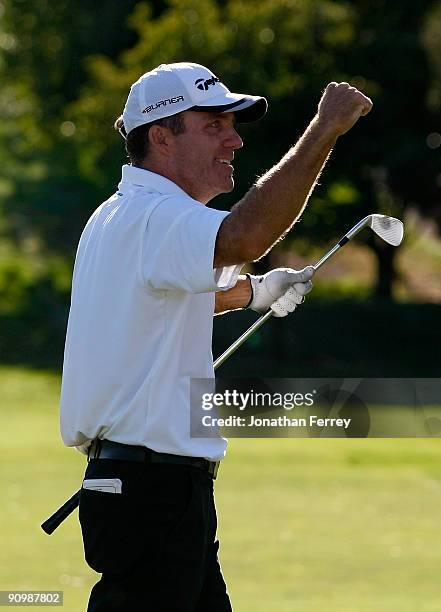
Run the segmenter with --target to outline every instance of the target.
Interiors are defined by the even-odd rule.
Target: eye
[[[219,127],[220,123],[219,119],[214,121],[209,124],[209,127],[215,127],[215,128]]]

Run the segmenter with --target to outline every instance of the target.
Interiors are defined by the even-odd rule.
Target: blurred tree
[[[206,64],[223,78],[232,90],[254,92],[270,98],[270,111],[262,123],[240,127],[247,147],[237,155],[236,174],[237,187],[234,193],[214,202],[215,206],[230,207],[255,179],[275,162],[295,141],[314,114],[321,90],[335,73],[333,55],[344,51],[356,37],[353,12],[348,4],[323,1],[319,3],[308,0],[263,0],[258,3],[248,0],[217,2],[213,0],[171,0],[169,9],[155,20],[149,3],[139,3],[128,21],[138,34],[138,43],[120,56],[117,62],[105,57],[93,57],[89,63],[91,78],[80,100],[70,107],[78,127],[76,141],[84,161],[82,169],[95,178],[99,173],[103,186],[109,187],[109,173],[116,172],[123,158],[123,142],[109,128],[114,118],[121,113],[130,85],[146,70],[162,62],[189,60]],[[90,146],[90,134],[98,130],[101,137]],[[328,228],[333,229],[335,218],[326,221]]]
[[[440,124],[440,108],[429,104],[432,65],[422,43],[423,27],[433,27],[438,18],[430,11],[435,2],[426,0],[417,3],[407,0],[398,4],[380,0],[356,2],[357,39],[340,65],[350,81],[368,92],[375,101],[374,111],[357,132],[350,133],[339,145],[333,170],[339,176],[356,185],[360,209],[369,213],[375,210],[403,218],[409,208],[417,208],[426,216],[439,216],[440,186],[437,177],[439,170],[439,143],[434,135]],[[377,295],[390,297],[394,271],[393,263],[396,250],[370,237],[370,242],[378,258],[378,274]]]
[[[306,245],[335,238],[365,214],[376,210],[401,217],[407,208],[415,206],[431,216],[439,215],[439,94],[439,1],[389,3],[384,0],[337,1],[333,0],[177,0],[154,2],[95,2],[2,0],[3,16],[0,31],[0,74],[3,83],[0,104],[5,119],[0,127],[0,154],[4,160],[0,182],[0,203],[17,240],[31,231],[42,238],[41,248],[73,257],[81,228],[93,208],[114,189],[124,153],[122,140],[112,129],[113,120],[121,113],[130,84],[147,70],[162,62],[189,60],[208,64],[232,89],[267,95],[271,109],[263,123],[242,127],[246,148],[236,159],[237,190],[213,204],[229,208],[260,173],[272,165],[293,144],[315,112],[321,90],[331,80],[348,80],[374,98],[375,110],[339,142],[305,217],[282,247],[296,237],[302,237]],[[394,273],[393,250],[371,241],[379,262],[378,294],[390,296]]]
[[[3,214],[7,216],[9,231],[18,243],[30,233],[40,236],[42,250],[63,252],[77,240],[82,221],[78,222],[77,201],[91,197],[92,185],[83,178],[72,143],[76,127],[65,114],[65,106],[79,96],[82,84],[89,78],[84,58],[96,53],[113,56],[136,42],[136,34],[125,26],[126,18],[136,4],[136,0],[127,0],[123,3],[106,0],[98,4],[90,0],[75,3],[70,0],[59,0],[55,3],[47,0],[0,0],[0,76],[2,83],[0,94],[0,108],[2,112],[0,131],[0,152],[3,161],[0,182],[0,199],[3,203]]]
[[[121,109],[130,84],[145,70],[161,62],[187,59],[207,64],[237,91],[250,91],[265,95],[270,99],[270,113],[260,125],[243,127],[244,138],[253,144],[237,157],[238,188],[234,195],[224,197],[219,205],[229,207],[256,177],[282,155],[302,131],[314,113],[321,89],[331,80],[347,80],[364,91],[375,100],[375,111],[339,142],[323,179],[324,186],[317,189],[307,214],[286,243],[288,247],[293,236],[303,236],[315,242],[335,237],[365,214],[377,211],[402,217],[408,207],[416,207],[428,215],[438,215],[439,191],[437,137],[434,130],[439,123],[439,109],[429,104],[432,68],[422,42],[422,29],[426,28],[426,41],[437,26],[437,13],[429,11],[435,3],[427,0],[417,3],[407,0],[399,4],[378,0],[353,3],[309,0],[233,0],[222,2],[211,0],[172,0],[168,10],[155,20],[149,3],[138,3],[130,19],[130,24],[137,32],[138,42],[115,62],[108,58],[93,58],[90,62],[91,80],[81,99],[73,108],[79,124],[79,141],[84,148],[92,132],[99,130],[102,138],[88,147],[83,168],[92,176],[97,176],[97,168],[116,170],[120,156],[116,154],[115,137],[107,127]],[[394,249],[366,236],[378,259],[378,295],[390,297],[394,274]],[[108,174],[102,175],[103,187],[107,182]]]
[[[118,3],[106,0],[98,4],[89,0],[79,3],[63,0],[54,3],[47,0],[0,0],[0,108],[2,119],[0,126],[0,323],[1,330],[0,358],[7,361],[28,353],[34,356],[49,352],[54,345],[59,351],[65,331],[66,314],[69,301],[72,254],[85,220],[78,212],[78,201],[89,201],[100,197],[93,182],[82,176],[71,140],[77,128],[65,115],[65,105],[78,97],[82,85],[89,76],[83,59],[93,53],[115,54],[136,42],[136,33],[125,26],[126,17],[136,4],[135,0]],[[160,12],[165,4],[161,1],[154,4]],[[29,331],[18,337],[23,329]]]
[[[431,187],[430,200],[432,207],[431,214],[436,220],[439,228],[441,228],[441,208],[440,204],[441,176],[440,150],[441,144],[441,123],[440,119],[441,111],[441,1],[438,0],[425,15],[422,31],[422,44],[426,53],[430,68],[430,80],[428,84],[427,105],[434,119],[430,127],[430,132],[427,136],[426,141],[427,145],[432,151],[432,159],[435,164],[437,173],[435,184],[432,180],[429,187]]]

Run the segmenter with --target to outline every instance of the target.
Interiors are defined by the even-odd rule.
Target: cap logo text
[[[143,113],[148,113],[162,106],[166,106],[171,104],[175,104],[179,102],[183,102],[185,97],[181,96],[177,96],[169,99],[161,100],[153,104],[146,107],[142,112]]]
[[[208,89],[211,85],[215,85],[215,83],[220,81],[220,79],[214,76],[209,79],[205,79],[201,78],[195,81],[195,85],[198,89],[207,91]]]

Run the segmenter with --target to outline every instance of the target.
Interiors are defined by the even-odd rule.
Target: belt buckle
[[[101,451],[102,441],[97,438],[93,440],[92,441],[87,450],[88,450],[87,455],[88,463],[91,459],[95,459],[99,457]]]
[[[208,472],[212,477],[214,481],[217,477],[218,469],[219,469],[220,461],[212,462],[211,460],[209,463],[209,467]]]

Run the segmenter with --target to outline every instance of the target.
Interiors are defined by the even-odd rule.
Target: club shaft
[[[328,259],[346,243],[346,240],[344,243],[342,238],[342,240],[331,248],[328,252],[319,259],[313,266],[314,270],[318,270]],[[341,241],[343,244],[340,244]]]
[[[214,365],[215,370],[227,360],[239,347],[273,315],[273,311],[271,309],[263,315],[230,346],[222,355],[215,360]],[[351,230],[345,234],[341,240],[337,243],[313,265],[313,269],[317,270],[344,245],[357,234],[368,224],[370,217],[368,216],[359,221]]]
[[[267,313],[263,315],[248,329],[219,357],[215,360],[213,366],[215,370],[227,360],[245,341],[267,321],[272,315],[273,311],[270,309]]]
[[[42,529],[49,535],[67,518],[79,504],[79,496],[80,492],[78,491],[69,499],[52,515],[41,525]],[[270,309],[253,324],[220,356],[214,362],[213,366],[215,371],[220,366],[253,334],[269,319],[273,316],[273,311]],[[335,245],[312,266],[316,271],[333,255],[364,227],[368,224],[369,217],[366,217],[358,223]]]
[[[215,370],[221,365],[253,334],[270,318],[273,316],[273,311],[270,309],[258,319],[223,353],[215,360],[213,366]],[[353,228],[336,244],[313,265],[313,269],[317,270],[333,255],[352,238],[352,236],[359,232],[365,224],[365,220],[363,219]]]

